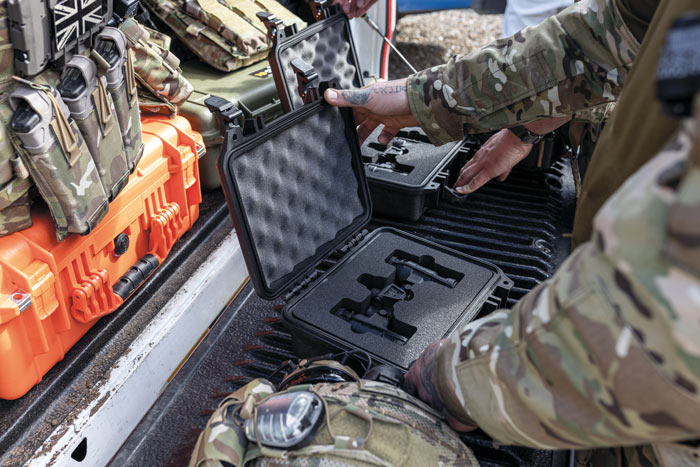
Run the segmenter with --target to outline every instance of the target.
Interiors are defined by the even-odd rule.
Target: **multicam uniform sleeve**
[[[474,322],[443,343],[432,362],[421,362],[433,372],[425,377],[448,412],[464,423],[477,425],[499,442],[551,449],[632,445],[700,438],[700,222],[700,165],[679,178],[685,168],[680,163],[691,149],[688,135],[679,137],[634,176],[606,203],[596,218],[594,240],[579,247],[552,278],[529,293],[511,311],[500,311]]]
[[[460,139],[467,133],[486,132],[545,117],[555,117],[571,114],[578,110],[616,100],[640,46],[626,25],[614,0],[583,0],[537,26],[523,30],[511,37],[500,39],[467,55],[455,55],[444,65],[430,68],[408,77],[407,89],[411,111],[433,143],[438,144]]]

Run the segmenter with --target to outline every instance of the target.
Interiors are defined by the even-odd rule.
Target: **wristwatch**
[[[508,129],[525,144],[537,144],[543,139],[545,135],[541,135],[534,133],[529,130],[525,126],[519,125]]]

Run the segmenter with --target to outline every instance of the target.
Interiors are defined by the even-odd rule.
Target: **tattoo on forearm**
[[[342,98],[353,105],[366,105],[369,101],[372,94],[394,94],[406,92],[407,88],[406,86],[395,85],[393,86],[373,87],[365,89],[353,90],[347,90],[341,91]]]
[[[371,94],[369,89],[360,89],[362,90],[348,91],[341,91],[342,96],[345,100],[351,104],[356,105],[365,105],[369,100],[370,94]]]
[[[375,87],[371,88],[374,93],[379,94],[393,94],[397,93],[406,92],[407,88],[406,86],[401,86],[397,85],[395,86]]]

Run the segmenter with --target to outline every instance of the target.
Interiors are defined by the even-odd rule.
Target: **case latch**
[[[332,17],[340,11],[339,5],[333,4],[331,0],[311,0],[308,2],[311,8],[312,13],[316,21],[320,21]]]
[[[291,66],[296,75],[298,84],[298,92],[306,104],[313,102],[319,99],[319,94],[320,78],[315,69],[315,68],[301,59],[297,58],[291,61]]]
[[[289,37],[295,35],[298,31],[296,23],[285,26],[283,21],[270,12],[260,11],[256,15],[260,21],[262,21],[267,30],[268,39],[274,43],[272,44],[277,44]]]
[[[230,139],[232,141],[237,139],[242,136],[242,127],[243,113],[229,101],[217,96],[213,96],[205,99],[205,104],[209,110],[215,116],[220,131],[224,137],[224,145]]]
[[[319,76],[314,67],[301,59],[298,58],[291,61],[291,66],[296,75],[298,84],[298,93],[303,100],[304,104],[308,104],[319,100],[323,95],[326,89],[333,88],[339,88],[339,83],[336,77],[326,81],[321,81]]]

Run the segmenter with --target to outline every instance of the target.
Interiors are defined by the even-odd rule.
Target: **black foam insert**
[[[387,145],[380,144],[377,139],[382,129],[380,125],[364,142],[361,149],[365,166],[365,173],[370,180],[378,180],[391,182],[407,188],[411,187],[420,188],[430,183],[438,172],[447,166],[458,150],[460,143],[448,143],[437,147],[430,143],[427,137],[420,128],[408,128],[401,130],[393,140]],[[394,158],[390,155],[388,159],[385,154],[388,148],[398,155]],[[403,144],[401,149],[396,147],[397,140],[402,140]],[[395,170],[382,169],[382,165],[387,168],[393,166]]]
[[[263,130],[259,136],[237,150],[227,162],[248,233],[238,232],[247,236],[257,260],[264,285],[268,290],[282,287],[294,275],[299,274],[324,258],[319,257],[354,233],[367,220],[370,207],[364,180],[358,176],[361,172],[358,155],[353,154],[345,132],[345,112],[321,102],[312,106],[301,116],[288,114],[291,118],[282,117],[273,127],[282,129],[268,132]],[[256,275],[248,262],[249,273]]]
[[[297,78],[291,66],[292,60],[299,58],[313,66],[320,78],[320,82],[338,79],[339,87],[344,89],[361,87],[363,84],[354,49],[351,43],[352,39],[348,21],[341,17],[335,17],[308,27],[309,30],[321,29],[308,37],[305,30],[278,46],[277,55],[284,85],[291,104],[292,109],[301,107],[304,103],[297,89]]]
[[[460,324],[472,319],[479,311],[481,304],[500,282],[502,273],[493,266],[394,229],[385,228],[377,230],[331,270],[318,285],[289,306],[285,313],[313,334],[323,334],[342,346],[359,348],[405,369],[427,345],[446,336]],[[399,300],[392,304],[394,317],[402,322],[393,330],[407,338],[404,342],[371,332],[354,332],[352,323],[337,313],[339,307],[363,308],[355,304],[367,304],[371,299],[370,287],[381,287],[396,281],[396,268],[387,261],[393,255],[417,261],[423,259],[434,260],[432,267],[442,276],[458,281],[453,288],[434,281],[425,281],[411,288],[412,296],[409,300]]]

